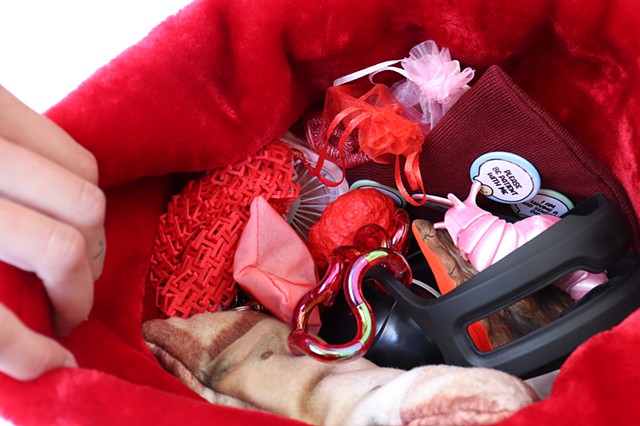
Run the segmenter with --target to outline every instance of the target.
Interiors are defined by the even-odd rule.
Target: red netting
[[[160,218],[159,231],[153,250],[149,278],[156,292],[156,304],[164,315],[185,318],[197,313],[218,310],[229,305],[237,294],[237,287],[232,277],[232,265],[238,240],[249,217],[249,207],[255,197],[262,196],[280,213],[286,213],[291,203],[299,194],[299,187],[293,183],[293,154],[283,142],[276,141],[252,155],[244,161],[228,167],[208,172],[200,178],[190,181],[180,194],[173,197],[165,214]]]

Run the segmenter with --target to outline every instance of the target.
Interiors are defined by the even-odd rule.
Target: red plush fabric
[[[635,35],[640,25],[640,4],[622,0],[554,0],[526,2],[476,0],[453,2],[442,0],[334,0],[307,2],[288,0],[199,0],[162,24],[146,38],[99,71],[48,113],[51,117],[97,156],[108,197],[107,233],[108,249],[105,272],[96,285],[96,305],[88,321],[61,341],[74,352],[82,368],[55,372],[27,384],[0,376],[0,415],[21,424],[176,424],[181,423],[294,424],[272,415],[213,406],[201,400],[160,368],[142,341],[140,328],[143,317],[151,315],[145,281],[158,220],[182,178],[179,172],[201,171],[232,163],[277,137],[298,120],[309,106],[322,100],[333,79],[379,61],[406,56],[413,45],[430,38],[451,49],[452,55],[481,74],[495,63],[590,150],[616,176],[628,194],[636,214],[640,213],[640,39]],[[564,365],[550,397],[518,413],[503,424],[529,425],[578,423],[587,425],[637,423],[640,409],[634,398],[640,390],[640,361],[634,352],[640,343],[640,311],[613,330],[596,336],[580,347]],[[48,305],[39,282],[32,276],[0,264],[0,299],[33,328],[51,335]]]

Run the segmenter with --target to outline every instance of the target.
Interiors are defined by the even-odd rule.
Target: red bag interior
[[[286,0],[199,0],[158,26],[149,36],[104,66],[47,114],[96,155],[108,200],[107,231],[108,251],[104,274],[96,284],[96,301],[90,319],[60,341],[74,352],[81,369],[53,372],[27,384],[0,376],[0,415],[19,424],[176,424],[180,423],[293,424],[290,420],[267,414],[214,406],[202,400],[160,367],[145,345],[139,328],[154,301],[144,295],[149,261],[160,215],[165,211],[170,195],[178,191],[186,172],[203,171],[235,162],[286,132],[311,106],[320,103],[333,79],[381,61],[405,57],[411,47],[428,38],[451,50],[452,56],[481,75],[492,65],[498,65],[524,90],[585,146],[615,176],[630,199],[628,214],[640,215],[640,61],[640,40],[635,35],[640,24],[640,5],[620,0],[598,0],[588,3],[570,0],[524,2],[475,0],[454,3],[438,0],[409,0],[401,3],[388,0],[302,2]],[[578,348],[562,367],[550,397],[519,412],[503,424],[583,424],[588,425],[633,423],[639,416],[640,362],[634,352],[640,342],[640,311],[614,329],[595,336]],[[0,299],[34,329],[52,336],[47,299],[37,278],[0,263]]]

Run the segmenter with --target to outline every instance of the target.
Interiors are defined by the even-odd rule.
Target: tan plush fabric
[[[520,379],[494,370],[445,366],[426,366],[407,371],[378,367],[364,358],[349,362],[322,363],[305,356],[299,357],[291,355],[286,343],[290,328],[280,321],[259,313],[231,311],[196,315],[186,320],[174,318],[148,321],[143,326],[143,333],[150,348],[165,368],[177,376],[189,387],[212,403],[264,410],[315,424],[338,425],[464,425],[494,423],[537,400],[535,392]]]

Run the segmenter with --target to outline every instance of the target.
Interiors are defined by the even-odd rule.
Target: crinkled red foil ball
[[[372,223],[377,224],[384,228],[387,232],[392,233],[393,229],[393,219],[396,206],[392,199],[374,188],[363,188],[348,192],[337,199],[326,207],[319,221],[311,227],[307,242],[310,251],[319,269],[326,267],[329,256],[334,249],[341,246],[354,245],[354,237],[358,229],[363,226]]]

